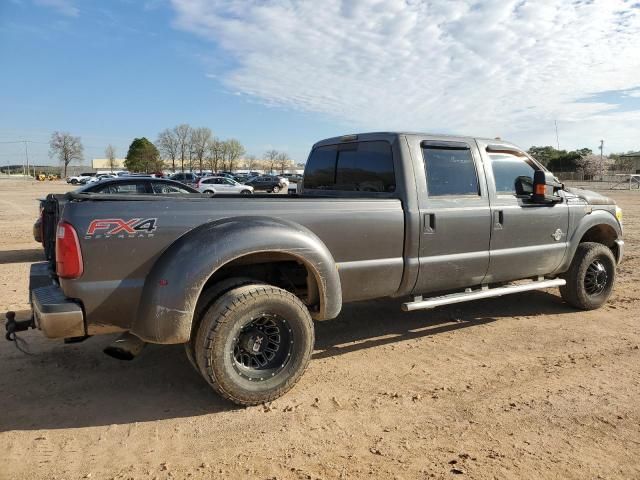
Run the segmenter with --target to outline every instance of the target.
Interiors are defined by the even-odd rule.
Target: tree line
[[[533,146],[526,152],[553,172],[582,172],[587,175],[603,174],[608,171],[625,171],[630,170],[631,166],[630,162],[624,163],[620,158],[623,153],[614,153],[607,155],[594,154],[592,150],[588,148],[577,149],[569,151],[557,149],[551,146]]]
[[[155,144],[144,138],[134,139],[130,147],[126,157],[125,165],[129,171],[158,171],[169,165],[172,171],[199,171],[210,170],[214,172],[223,170],[228,171],[233,171],[240,168],[251,170],[259,169],[272,172],[277,171],[283,172],[293,166],[293,162],[287,153],[269,149],[260,160],[255,155],[246,155],[246,149],[239,140],[233,138],[224,140],[214,136],[211,130],[206,127],[193,127],[187,124],[181,124],[171,128],[165,129],[159,134]]]
[[[208,127],[192,127],[185,123],[169,129],[162,130],[154,143],[143,137],[134,139],[129,147],[126,157],[125,166],[131,172],[153,172],[165,170],[168,165],[174,171],[199,171],[210,170],[214,172],[223,170],[232,171],[239,168],[283,173],[295,165],[287,153],[272,149],[265,152],[261,158],[251,155],[247,155],[244,147],[238,139],[222,140],[216,137]],[[624,163],[620,158],[623,153],[614,153],[604,157],[594,153],[589,147],[570,151],[557,149],[551,146],[533,146],[528,149],[529,154],[553,172],[572,172],[581,171],[588,175],[601,174],[608,170],[629,171],[632,166]],[[49,144],[51,157],[57,157],[64,169],[63,174],[66,178],[68,164],[83,159],[83,146],[80,138],[65,132],[56,131],[52,134]],[[116,152],[113,146],[109,145],[104,152],[112,171],[116,169]]]
[[[215,136],[208,127],[193,127],[187,124],[180,124],[175,127],[163,130],[154,144],[145,137],[135,138],[130,144],[125,159],[125,168],[132,172],[157,172],[169,168],[174,171],[232,171],[237,169],[260,170],[283,173],[295,165],[287,153],[272,149],[265,152],[261,158],[246,154],[246,149],[238,139],[221,139]],[[58,158],[66,178],[69,164],[83,160],[84,148],[80,138],[69,133],[56,131],[51,135],[49,156]],[[113,145],[108,145],[104,153],[111,171],[117,170],[116,150]]]

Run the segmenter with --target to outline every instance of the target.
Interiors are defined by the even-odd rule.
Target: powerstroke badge
[[[92,220],[85,235],[85,239],[100,238],[143,238],[152,237],[153,233],[156,229],[157,218],[151,218],[143,219],[139,218],[125,219],[112,218],[114,219],[98,219]]]

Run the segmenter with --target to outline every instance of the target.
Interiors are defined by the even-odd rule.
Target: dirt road
[[[583,479],[640,478],[640,254],[640,192],[609,192],[624,209],[627,247],[614,296],[605,308],[587,313],[574,311],[562,302],[556,291],[528,293],[424,312],[402,313],[396,300],[349,304],[337,320],[317,324],[317,347],[307,373],[293,391],[270,405],[241,409],[217,397],[190,367],[181,347],[149,346],[141,357],[127,364],[105,356],[101,351],[112,337],[94,338],[73,346],[46,340],[35,330],[23,335],[33,355],[23,355],[9,342],[0,343],[0,479],[98,479],[255,478],[259,479],[418,478],[560,478]],[[31,226],[37,212],[36,198],[49,191],[65,191],[65,184],[0,182],[0,311],[13,309],[27,316],[27,279],[29,262],[40,260],[40,247],[31,240]]]

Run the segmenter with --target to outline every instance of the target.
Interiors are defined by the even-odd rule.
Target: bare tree
[[[208,165],[212,172],[212,173],[216,173],[221,166],[224,159],[224,154],[223,143],[217,138],[212,138],[208,144]]]
[[[266,161],[265,169],[269,169],[268,170],[271,174],[277,165],[279,152],[277,150],[273,149],[266,152],[265,151],[264,157],[265,163]]]
[[[112,173],[115,171],[116,165],[116,150],[114,146],[110,144],[106,147],[105,152],[105,156],[107,160],[110,170]]]
[[[293,167],[293,162],[287,153],[283,152],[282,152],[278,154],[277,159],[277,166],[280,171],[281,174],[284,174],[287,169],[291,168],[292,165]]]
[[[236,139],[230,139],[224,142],[224,153],[225,165],[229,171],[233,171],[237,162],[239,158],[243,156],[245,152],[243,145]]]
[[[171,129],[164,129],[159,135],[156,144],[164,159],[172,161],[172,169],[175,173],[176,167],[176,161],[179,155],[179,142],[176,133]]]
[[[181,171],[184,172],[184,164],[185,160],[189,157],[191,150],[191,135],[192,127],[187,124],[181,124],[173,128],[173,132],[177,140],[178,154],[181,164]]]
[[[205,127],[200,127],[192,130],[191,136],[191,140],[193,156],[198,163],[200,172],[202,172],[204,167],[203,164],[205,158],[207,154],[208,147],[213,137],[210,129]]]
[[[57,157],[62,165],[64,170],[63,175],[66,179],[67,173],[67,168],[70,163],[74,161],[81,161],[83,158],[83,146],[80,137],[75,137],[66,132],[61,132],[55,131],[52,135],[49,143],[50,149],[49,153],[50,157]]]

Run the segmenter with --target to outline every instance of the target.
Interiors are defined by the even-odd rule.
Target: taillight
[[[56,272],[59,277],[73,279],[80,277],[83,272],[83,262],[77,233],[71,224],[62,220],[58,225],[56,236]]]

